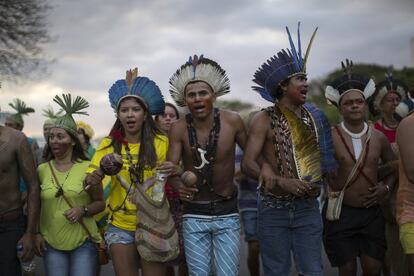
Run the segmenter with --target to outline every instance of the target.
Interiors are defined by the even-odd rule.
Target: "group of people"
[[[111,258],[116,275],[147,275],[174,275],[173,265],[179,265],[179,275],[239,275],[241,226],[239,203],[249,249],[249,269],[253,276],[259,273],[258,251],[262,262],[264,275],[290,275],[292,255],[298,275],[323,275],[322,250],[323,245],[332,266],[338,267],[338,275],[356,275],[358,257],[365,276],[386,273],[414,273],[414,145],[410,142],[414,129],[414,116],[409,112],[414,104],[406,86],[388,74],[386,80],[376,86],[372,79],[352,72],[352,62],[343,63],[344,74],[327,86],[325,93],[326,99],[339,109],[344,121],[331,127],[325,115],[312,104],[306,102],[308,90],[306,64],[315,31],[303,56],[299,37],[296,46],[287,28],[291,49],[282,50],[268,60],[255,72],[253,89],[272,104],[243,121],[239,114],[214,107],[215,99],[230,92],[230,81],[224,69],[216,62],[203,56],[192,55],[170,78],[170,94],[177,106],[185,107],[187,112],[182,117],[174,105],[167,103],[155,82],[133,70],[128,71],[125,79],[117,80],[109,89],[109,101],[117,119],[106,137],[102,139],[95,152],[89,144],[94,131],[84,123],[76,123],[72,114],[85,114],[89,104],[81,97],[64,94],[53,99],[61,109],[58,113],[48,112],[50,118],[44,126],[46,145],[39,159],[32,152],[29,141],[21,131],[0,125],[0,242],[0,275],[20,275],[20,266],[16,254],[16,244],[22,244],[21,261],[30,260],[35,253],[44,257],[46,275],[96,275],[99,267],[97,245],[104,241]],[[171,248],[164,246],[164,254],[144,242],[136,229],[142,227],[149,233],[157,233],[137,217],[137,209],[152,202],[134,202],[130,197],[143,186],[149,199],[153,192],[156,173],[167,174],[165,192],[180,240],[178,257],[167,262],[154,261],[151,255],[166,256]],[[100,162],[109,154],[117,154],[124,162],[116,175],[104,175]],[[368,109],[382,117],[373,125],[366,120]],[[21,177],[24,181],[28,196],[23,200],[18,186]],[[190,186],[182,176],[191,171],[197,178]],[[153,239],[168,241],[169,235],[155,235]],[[235,178],[241,183],[239,201]],[[138,248],[144,244],[148,250],[142,255]],[[23,202],[27,204],[27,219],[23,215]],[[157,222],[162,219],[144,214]],[[321,213],[319,202],[325,202]],[[240,163],[239,170],[235,170],[235,163]]]

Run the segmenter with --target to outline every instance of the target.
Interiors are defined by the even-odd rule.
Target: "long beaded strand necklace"
[[[272,140],[275,150],[275,155],[278,169],[281,175],[285,177],[294,177],[294,171],[290,154],[293,147],[292,142],[290,138],[290,133],[289,126],[285,117],[280,111],[278,107],[276,106],[267,108],[267,111],[271,119],[270,122],[270,126],[274,133]],[[276,109],[278,110],[278,117],[276,114]],[[282,153],[285,156],[282,159]]]
[[[135,164],[133,164],[132,157],[128,144],[125,144],[125,149],[127,157],[129,168],[129,172],[131,180],[131,186],[133,182],[136,186],[137,184],[138,183],[143,183],[143,171],[138,162]]]
[[[186,117],[189,141],[191,149],[193,161],[193,164],[199,164],[193,167],[198,171],[202,178],[202,184],[207,185],[211,192],[215,192],[212,185],[214,166],[218,142],[219,135],[220,131],[220,115],[219,110],[215,107],[214,112],[213,126],[209,133],[207,144],[206,144],[204,150],[198,142],[196,130],[193,124],[193,119],[191,114],[187,114]]]
[[[124,144],[128,163],[128,169],[130,176],[131,181],[130,186],[129,186],[125,196],[121,204],[115,208],[110,210],[113,212],[119,211],[121,208],[125,213],[128,211],[125,204],[126,200],[128,196],[131,191],[133,185],[138,185],[138,184],[143,182],[143,171],[142,171],[138,161],[137,164],[133,164],[132,160],[132,156],[130,152],[130,149],[127,143]]]

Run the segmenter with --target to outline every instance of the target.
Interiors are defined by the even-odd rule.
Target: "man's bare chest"
[[[205,132],[199,131],[196,132],[196,139],[191,139],[189,136],[187,130],[183,135],[183,144],[184,154],[188,156],[193,154],[195,150],[198,154],[202,154],[203,151],[214,152],[216,163],[218,162],[230,154],[235,152],[235,145],[236,137],[234,131],[225,131],[221,130],[216,137],[217,141],[216,142],[209,132]]]
[[[4,171],[10,169],[16,162],[16,153],[14,145],[13,145],[9,142],[5,142],[0,140],[0,170]]]
[[[379,143],[376,139],[372,139],[366,144],[361,144],[366,147],[365,151],[360,150],[359,155],[356,155],[356,151],[351,141],[345,141],[347,145],[344,145],[342,141],[338,141],[337,139],[334,139],[334,143],[335,151],[336,158],[340,166],[345,166],[349,167],[353,166],[358,158],[363,158],[362,163],[366,166],[370,166],[377,167],[381,156],[381,147]]]

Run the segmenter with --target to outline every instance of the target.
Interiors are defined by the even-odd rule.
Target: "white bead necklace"
[[[341,122],[341,126],[344,131],[350,136],[355,139],[359,139],[367,132],[368,128],[368,124],[365,122],[364,121],[364,126],[363,130],[359,133],[354,133],[347,129],[344,123],[345,122]]]
[[[348,130],[345,125],[344,122],[341,122],[341,126],[344,131],[352,138],[352,143],[354,151],[355,157],[355,159],[358,159],[362,151],[362,136],[367,133],[368,127],[368,125],[365,121],[363,130],[359,133],[354,133]]]

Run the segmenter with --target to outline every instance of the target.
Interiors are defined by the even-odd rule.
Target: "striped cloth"
[[[187,263],[190,276],[208,276],[212,274],[219,276],[238,276],[240,259],[240,222],[238,214],[228,214],[230,215],[216,216],[188,215],[184,215],[183,226],[183,231],[185,250]]]

